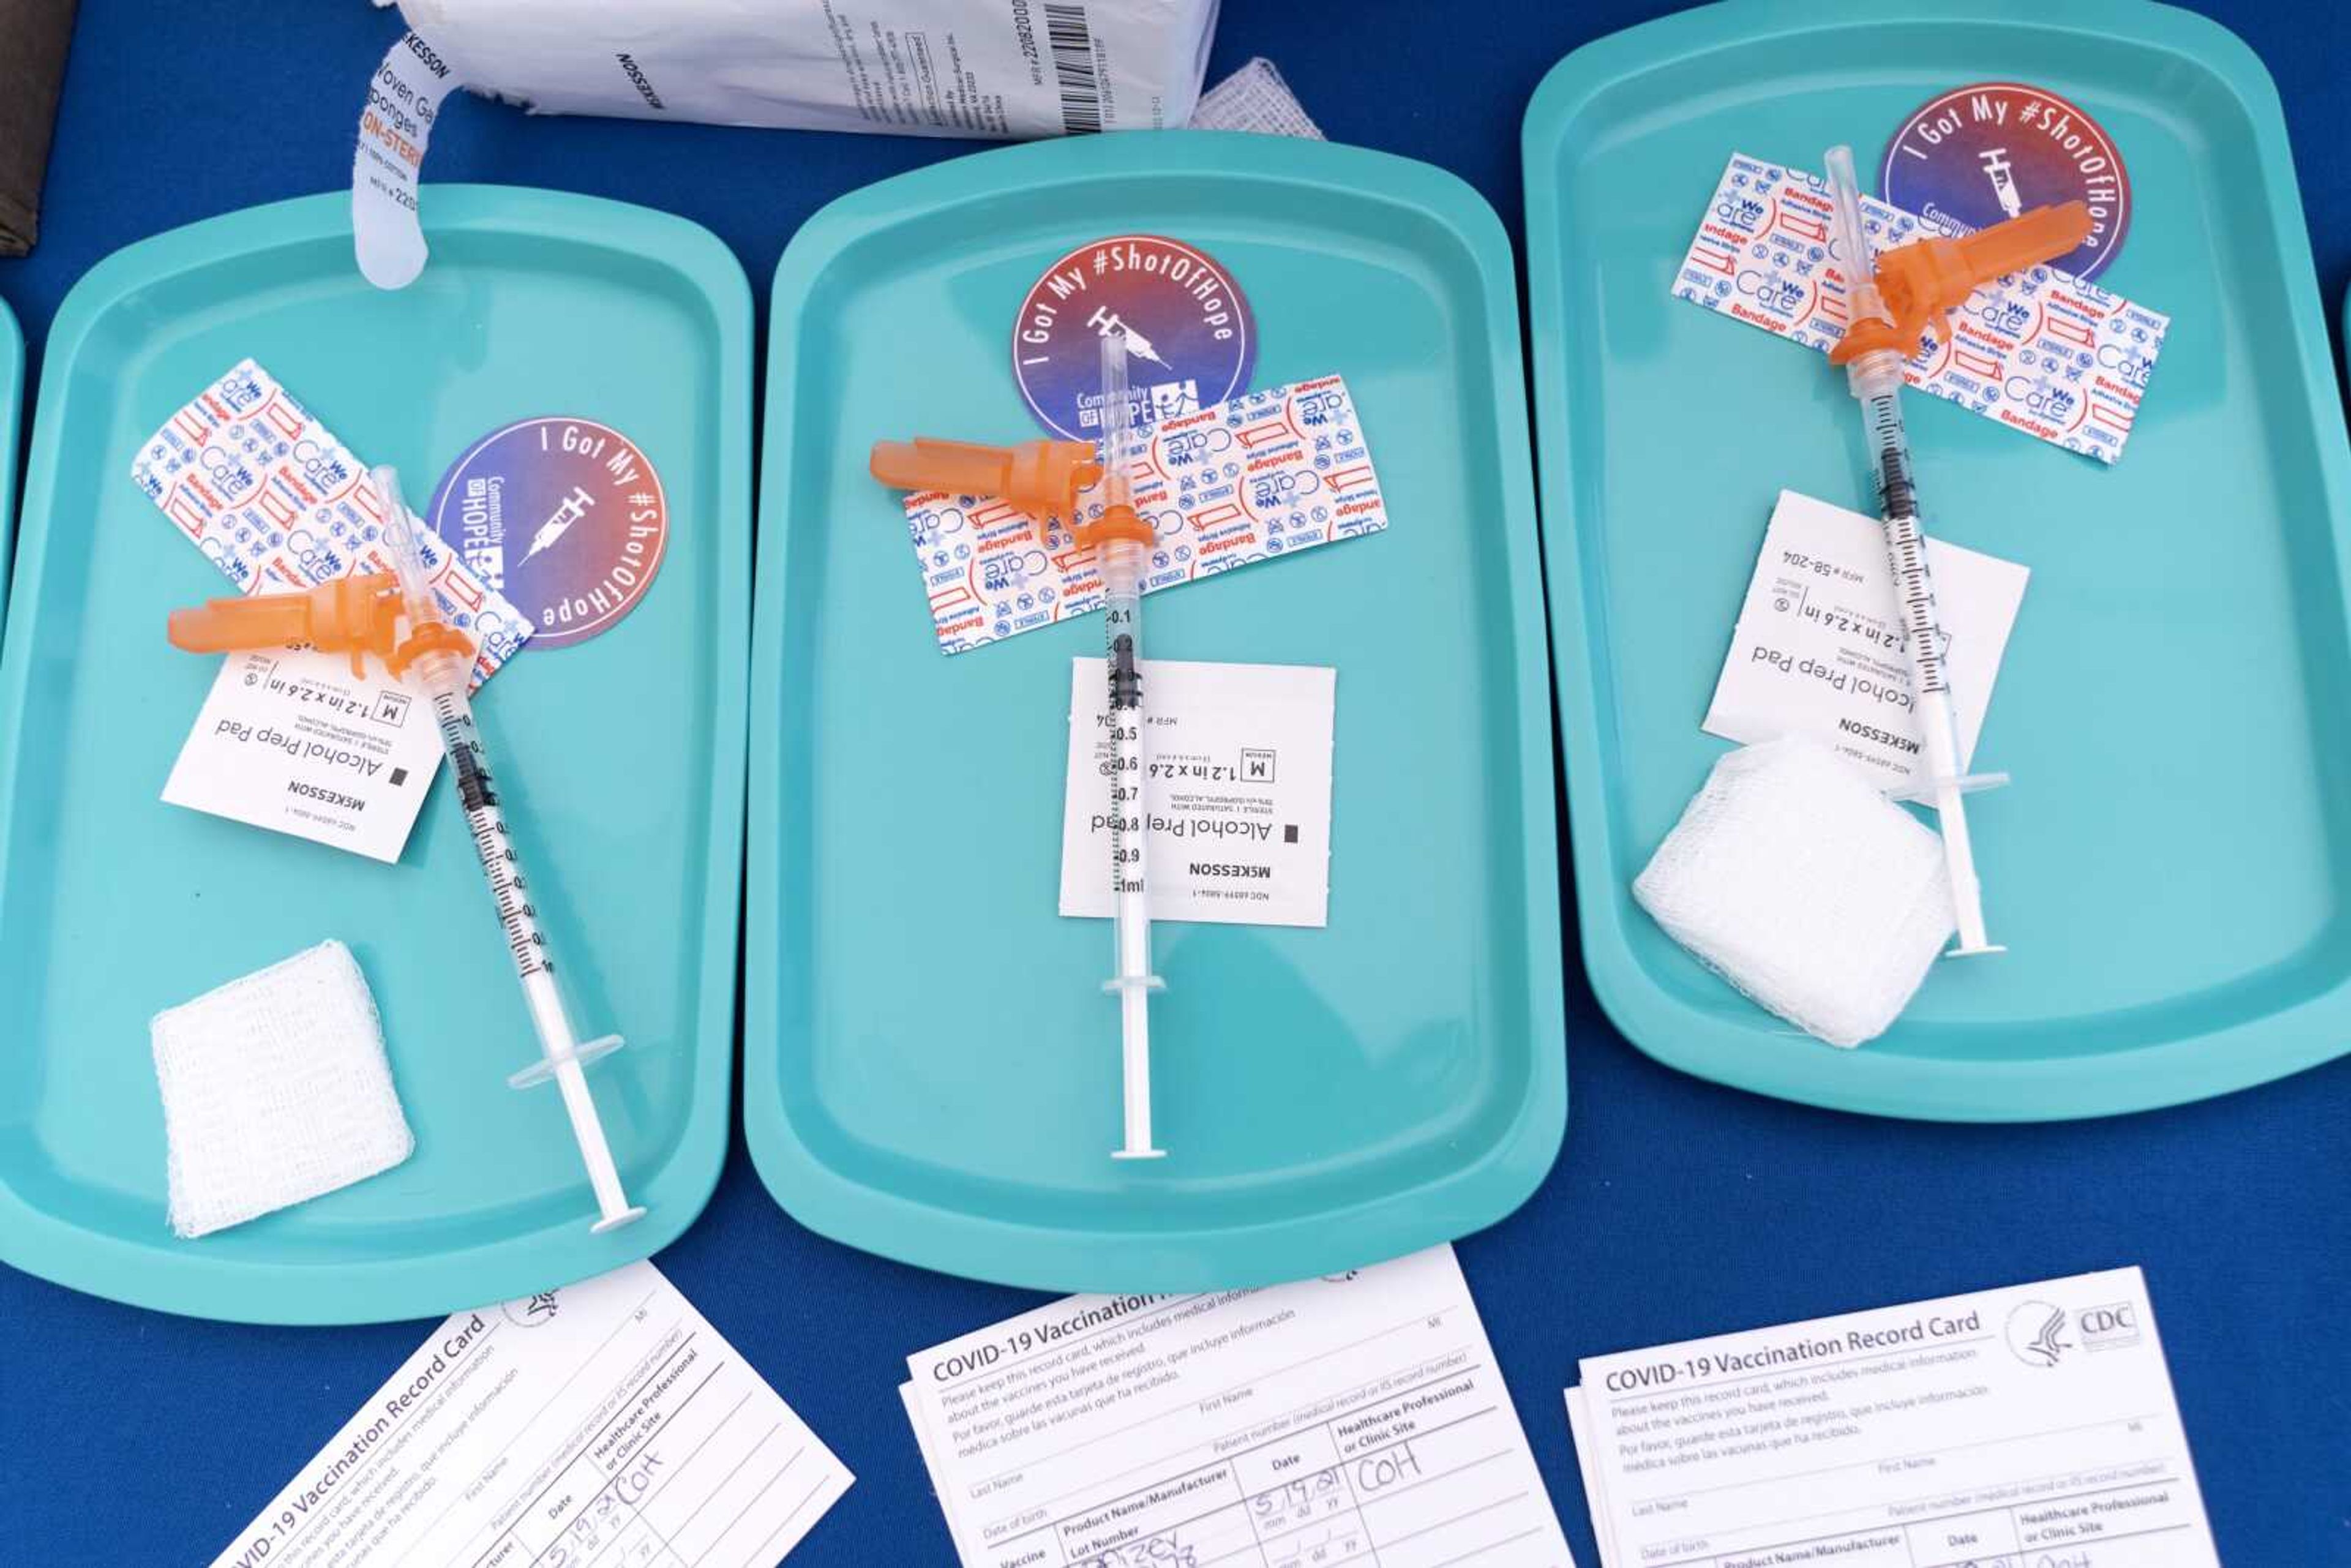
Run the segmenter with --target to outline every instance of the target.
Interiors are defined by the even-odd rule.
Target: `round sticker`
[[[2124,242],[2130,214],[2130,183],[2118,150],[2103,127],[2074,103],[2043,89],[2013,82],[1985,82],[1954,89],[1920,106],[1887,144],[1879,188],[1886,203],[1965,235],[2038,207],[2080,199],[2089,206],[2093,227],[2085,244],[2052,265],[2085,280],[2104,270]]]
[[[633,608],[650,586],[665,554],[667,515],[664,488],[651,461],[620,432],[592,420],[560,416],[528,419],[499,429],[472,446],[442,478],[429,505],[425,521],[492,588],[503,593],[531,621],[533,648],[569,646],[606,631]]]
[[[1012,356],[1016,380],[1029,409],[1046,428],[1063,438],[1092,441],[1099,437],[1102,338],[1112,328],[1123,328],[1128,337],[1130,384],[1139,423],[1148,423],[1225,401],[1247,389],[1254,364],[1257,337],[1249,303],[1228,272],[1205,252],[1165,236],[1135,234],[1094,240],[1057,259],[1028,291],[1013,329]]]

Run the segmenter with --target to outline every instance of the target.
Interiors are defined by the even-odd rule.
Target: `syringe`
[[[1854,329],[1863,323],[1896,325],[1876,282],[1874,256],[1863,221],[1851,148],[1840,145],[1825,154],[1841,269],[1846,277],[1847,341],[1858,348],[1844,361],[1849,388],[1860,403],[1908,660],[1926,774],[1916,796],[1938,810],[1959,937],[1951,956],[1983,955],[2004,950],[1989,943],[1962,798],[1967,789],[2005,781],[2004,777],[1962,778],[1957,722],[1944,661],[1934,589],[1927,562],[1907,434],[1900,405],[1906,354],[1896,347],[1860,347]]]
[[[483,867],[541,1050],[542,1061],[509,1077],[510,1086],[522,1089],[551,1078],[558,1085],[601,1214],[591,1229],[600,1233],[626,1224],[646,1212],[627,1200],[582,1068],[622,1044],[617,1034],[581,1043],[574,1032],[556,982],[553,961],[506,821],[467,693],[472,664],[470,644],[446,626],[434,596],[394,469],[378,465],[371,476],[384,513],[384,541],[399,581],[413,640],[402,649],[403,682],[420,687],[429,696],[473,841]]]
[[[1165,1153],[1152,1143],[1148,996],[1165,984],[1152,970],[1147,882],[1147,749],[1144,721],[1140,609],[1142,580],[1153,530],[1133,507],[1132,411],[1128,402],[1127,345],[1125,330],[1115,327],[1102,338],[1102,514],[1077,530],[1078,541],[1092,549],[1105,593],[1105,636],[1112,757],[1110,767],[1111,881],[1115,910],[1116,973],[1103,987],[1120,1000],[1123,1096],[1123,1145],[1113,1158],[1157,1158]]]

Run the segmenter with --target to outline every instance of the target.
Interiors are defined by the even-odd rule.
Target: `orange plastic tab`
[[[444,649],[473,657],[474,644],[461,632],[438,621],[411,627],[404,640],[399,633],[403,613],[402,590],[390,574],[360,573],[298,591],[213,600],[197,608],[172,611],[166,632],[172,645],[193,653],[220,653],[307,643],[322,652],[349,653],[354,679],[364,675],[363,655],[374,653],[396,677],[421,653]]]
[[[1141,517],[1131,506],[1114,505],[1105,507],[1102,515],[1092,521],[1074,527],[1072,532],[1075,542],[1082,549],[1097,549],[1107,541],[1123,539],[1148,547],[1155,541],[1155,535],[1151,525]]]
[[[172,645],[189,652],[211,653],[284,646],[305,642],[323,652],[350,653],[354,678],[363,674],[362,654],[371,653],[388,661],[395,654],[397,624],[402,613],[402,593],[396,579],[387,574],[360,574],[327,582],[307,591],[214,600],[198,608],[172,611],[166,632]]]
[[[906,490],[935,490],[999,497],[1036,519],[1041,536],[1047,515],[1073,518],[1079,492],[1101,480],[1102,471],[1092,445],[1087,442],[1037,440],[1005,447],[918,437],[910,442],[877,441],[871,451],[870,470],[876,480]]]
[[[1959,239],[1935,237],[1915,241],[1877,256],[1875,271],[1877,287],[1895,320],[1850,319],[1841,340],[1830,352],[1831,363],[1842,364],[1866,353],[1889,349],[1907,360],[1917,351],[1920,337],[1931,322],[1945,341],[1949,338],[1949,315],[1980,285],[2067,254],[2087,238],[2093,224],[2087,205],[2079,200],[2035,209]]]

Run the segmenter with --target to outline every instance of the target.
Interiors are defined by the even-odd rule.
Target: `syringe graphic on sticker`
[[[549,548],[586,515],[587,509],[594,505],[594,498],[580,486],[575,486],[570,494],[554,510],[534,536],[519,565],[527,562]]]
[[[1170,371],[1174,369],[1142,333],[1125,322],[1117,312],[1098,307],[1086,322],[1105,339],[1117,332],[1123,331],[1128,357],[1145,360]]]
[[[1986,150],[1978,156],[2002,210],[2011,219],[2022,215],[2022,208],[2021,195],[2014,183],[2011,166],[2004,147]]]

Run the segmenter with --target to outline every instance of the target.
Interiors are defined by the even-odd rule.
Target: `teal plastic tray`
[[[1625,32],[1573,54],[1544,80],[1524,120],[1530,286],[1547,566],[1584,958],[1599,999],[1627,1037],[1663,1061],[1727,1083],[1834,1107],[1938,1119],[2043,1119],[2121,1113],[2229,1091],[2314,1064],[2351,1047],[2351,939],[2340,891],[2351,876],[2351,668],[2342,521],[2351,463],[2279,101],[2254,55],[2220,26],[2181,11],[2109,0],[2060,6],[1959,0],[1840,0],[1711,6]],[[1868,163],[1909,110],[1941,89],[1985,78],[2029,81],[2079,103],[2117,137],[2136,190],[2129,236],[2102,283],[2174,320],[2126,452],[2111,471],[1925,395],[1907,403],[1930,532],[2029,565],[2033,573],[1974,762],[2016,781],[1970,804],[1992,934],[2006,956],[1939,966],[1893,1030],[1850,1054],[1795,1035],[1696,965],[1630,902],[1628,885],[1726,747],[1698,731],[1776,491],[1785,486],[1866,511],[1858,419],[1841,381],[1816,355],[1667,296],[1672,278],[1732,151],[1817,171],[1824,146],[1850,141]]]
[[[1552,742],[1513,270],[1504,230],[1470,189],[1437,170],[1359,149],[1188,132],[1078,139],[964,157],[847,195],[809,221],[775,277],[755,639],[744,1120],[757,1166],[784,1207],[825,1235],[930,1268],[1040,1288],[1169,1291],[1248,1284],[1361,1264],[1479,1228],[1514,1208],[1550,1167],[1566,1117]],[[1199,245],[1228,267],[1255,307],[1260,388],[1335,371],[1347,376],[1394,521],[1389,530],[1154,596],[1149,650],[1159,658],[1329,664],[1338,669],[1331,922],[1322,931],[1167,923],[1156,931],[1155,1124],[1165,1161],[1114,1163],[1121,1089],[1108,925],[1056,915],[1071,657],[1099,653],[1100,622],[1089,616],[951,657],[940,653],[898,497],[866,475],[870,443],[918,433],[1008,442],[1039,434],[1012,384],[1007,349],[1022,293],[1051,260],[1087,240],[1139,229]]]
[[[693,1222],[719,1176],[727,1138],[738,910],[749,551],[749,289],[737,261],[706,230],[644,209],[546,192],[443,185],[426,193],[432,266],[402,293],[372,290],[352,265],[347,195],[322,196],[242,212],[141,242],[92,268],[59,309],[46,356],[0,693],[0,1257],[68,1285],[165,1311],[249,1321],[318,1322],[416,1318],[549,1287],[650,1255]],[[512,821],[582,1027],[624,1032],[630,1045],[590,1071],[640,1222],[602,1236],[559,1100],[505,1085],[538,1051],[453,791],[437,780],[401,864],[392,866],[161,803],[158,794],[218,664],[165,646],[166,612],[230,590],[130,479],[134,450],[174,409],[251,354],[364,459],[400,465],[416,499],[475,436],[520,416],[575,413],[606,421],[639,442],[664,479],[674,528],[660,578],[625,621],[578,647],[525,652],[485,687],[479,707]],[[155,1012],[330,936],[351,946],[381,1007],[394,1078],[417,1147],[395,1170],[227,1231],[183,1242],[166,1228],[164,1136],[147,1024]]]
[[[24,350],[22,334],[9,308],[0,300],[0,628],[4,628],[7,597],[7,566],[11,557],[17,485],[18,434],[21,422]]]

